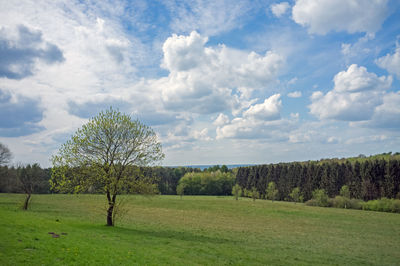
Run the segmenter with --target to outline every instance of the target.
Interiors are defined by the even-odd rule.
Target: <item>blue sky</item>
[[[50,166],[50,158],[67,139],[92,116],[111,106],[140,119],[154,129],[163,145],[166,156],[163,165],[267,163],[275,162],[353,156],[400,150],[400,2],[392,0],[204,1],[195,1],[10,1],[0,0],[0,141],[8,146],[14,155],[13,163],[27,163],[38,162],[43,166]]]

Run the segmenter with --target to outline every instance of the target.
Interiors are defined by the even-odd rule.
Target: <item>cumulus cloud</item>
[[[213,123],[216,126],[222,126],[226,124],[230,121],[228,116],[222,113],[220,113]]]
[[[247,118],[254,118],[262,120],[276,120],[280,118],[280,110],[282,106],[282,103],[280,99],[280,94],[276,94],[266,99],[265,99],[264,103],[254,105],[244,112],[243,116]]]
[[[382,68],[386,69],[388,72],[396,75],[399,80],[400,78],[400,46],[397,46],[396,50],[395,50],[394,54],[388,54],[376,60],[376,63]]]
[[[288,97],[293,98],[298,98],[302,97],[302,95],[301,91],[293,91],[295,92],[291,92],[287,94]]]
[[[297,0],[292,10],[292,16],[294,21],[304,27],[308,28],[309,33],[316,34],[325,34],[331,31],[346,31],[350,33],[363,32],[370,33],[374,33],[378,31],[388,15],[388,8],[387,6],[388,0],[372,0],[374,1],[356,0],[351,1],[345,0]]]
[[[221,45],[214,47],[206,47],[207,39],[196,32],[192,32],[189,36],[173,35],[166,40],[163,46],[164,57],[162,66],[170,72],[168,77],[160,79],[154,85],[162,89],[162,99],[167,109],[174,110],[182,110],[205,114],[240,108],[239,97],[248,98],[249,92],[255,89],[267,89],[273,84],[277,82],[277,76],[284,63],[283,57],[270,51],[263,55],[252,52],[248,53]],[[239,96],[236,92],[243,93]]]
[[[14,31],[10,29],[0,28],[0,77],[3,77],[11,79],[21,79],[26,77],[32,75],[37,61],[41,61],[47,64],[51,64],[64,61],[63,53],[57,46],[44,40],[40,31],[33,30],[23,25],[19,25]]]
[[[289,3],[287,2],[282,2],[280,3],[272,4],[270,7],[271,10],[274,15],[279,18],[280,17],[286,13],[290,7]]]
[[[371,119],[376,107],[382,104],[384,94],[386,90],[390,88],[392,81],[391,76],[384,76],[378,77],[375,73],[371,73],[364,67],[353,64],[345,71],[339,72],[334,78],[334,89],[324,95],[322,92],[314,92],[311,98],[312,103],[309,107],[310,113],[322,119],[332,119],[346,121],[358,121]]]
[[[288,132],[293,126],[294,121],[280,119],[280,111],[282,104],[280,98],[280,94],[275,94],[266,99],[263,103],[251,105],[248,109],[244,111],[242,117],[237,117],[228,123],[217,127],[216,131],[217,135],[217,139],[229,138],[246,139],[261,139],[259,138],[268,139],[274,138],[278,139],[285,138],[283,132]]]

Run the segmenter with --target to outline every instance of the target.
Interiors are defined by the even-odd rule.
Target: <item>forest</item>
[[[270,182],[274,182],[278,190],[277,200],[290,200],[290,194],[294,188],[298,187],[305,201],[312,199],[312,192],[317,189],[323,189],[327,192],[328,196],[332,198],[339,194],[341,188],[346,184],[349,188],[351,198],[366,200],[378,199],[383,197],[390,198],[395,198],[399,196],[400,188],[400,153],[387,153],[368,157],[362,155],[358,157],[345,159],[325,159],[318,161],[299,162],[262,165],[247,167],[240,167],[237,172],[236,179],[237,183],[244,189],[256,188],[261,197],[265,197],[267,187]]]
[[[311,199],[313,190],[324,189],[331,198],[338,196],[342,186],[348,185],[351,198],[366,200],[378,199],[383,197],[390,198],[400,197],[400,153],[384,153],[367,157],[362,155],[356,157],[340,159],[325,159],[314,161],[269,164],[241,167],[229,170],[226,166],[215,166],[207,168],[202,171],[198,168],[180,167],[134,167],[128,172],[139,177],[144,177],[152,182],[156,188],[156,193],[166,195],[177,195],[177,186],[181,183],[185,187],[182,194],[189,195],[229,195],[235,183],[239,185],[243,191],[256,188],[260,199],[266,197],[266,190],[270,182],[274,182],[278,191],[276,200],[291,201],[290,194],[294,188],[299,188],[304,201]],[[7,193],[25,193],[27,187],[36,194],[56,193],[50,190],[49,182],[52,172],[51,168],[42,169],[38,164],[22,166],[0,166],[0,192]],[[102,193],[94,188],[86,193]]]

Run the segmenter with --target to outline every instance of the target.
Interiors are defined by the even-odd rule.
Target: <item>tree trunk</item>
[[[113,216],[114,204],[111,202],[109,202],[109,206],[107,212],[107,226],[111,226],[115,225],[113,223]]]
[[[31,197],[31,194],[26,194],[26,196],[25,201],[23,206],[23,210],[27,210],[28,209],[29,201]]]
[[[107,197],[109,206],[107,212],[107,226],[114,226],[114,218],[115,206],[116,198],[117,194],[112,195],[112,199],[111,196],[111,195],[108,191],[107,193]]]
[[[113,216],[114,206],[115,202],[115,198],[114,196],[112,200],[111,197],[110,192],[107,192],[108,207],[107,214],[107,226],[112,226],[114,225]]]

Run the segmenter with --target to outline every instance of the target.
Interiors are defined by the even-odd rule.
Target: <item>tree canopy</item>
[[[53,190],[61,192],[85,192],[95,188],[102,191],[106,194],[108,202],[107,219],[107,225],[113,225],[113,213],[117,195],[125,191],[134,190],[135,187],[143,185],[139,176],[132,171],[132,166],[143,166],[150,165],[164,158],[161,145],[154,131],[149,127],[143,124],[138,120],[134,120],[129,116],[111,108],[101,112],[78,130],[60,149],[57,155],[52,157],[53,167],[51,185]]]

